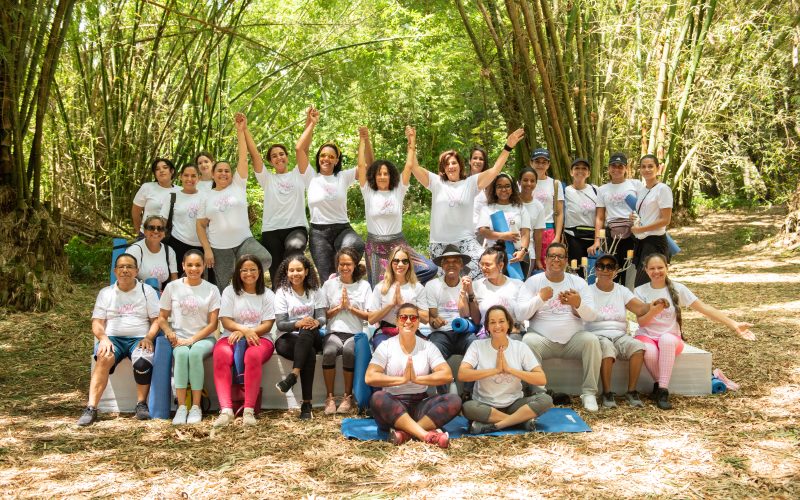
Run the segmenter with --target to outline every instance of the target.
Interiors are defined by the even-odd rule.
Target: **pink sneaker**
[[[387,441],[397,446],[401,445],[410,440],[411,438],[410,434],[404,431],[391,428],[388,433]]]
[[[425,443],[434,444],[441,448],[445,449],[449,447],[449,434],[438,430],[434,430],[427,433],[424,439]]]

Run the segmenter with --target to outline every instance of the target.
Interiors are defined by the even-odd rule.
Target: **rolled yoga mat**
[[[359,332],[354,336],[355,350],[354,377],[353,382],[353,393],[360,411],[369,407],[372,389],[365,381],[365,374],[372,356],[369,340],[367,334],[363,332]]]
[[[114,273],[114,267],[117,257],[125,252],[126,249],[129,245],[126,239],[122,238],[113,238],[112,243],[112,254],[110,268],[110,284],[113,285],[116,281],[116,276]]]
[[[248,344],[246,339],[242,337],[234,346],[234,354],[233,352],[234,362],[232,366],[233,380],[233,384],[244,384],[244,377],[245,371],[244,360],[245,354]]]
[[[451,325],[452,330],[457,333],[477,333],[481,328],[473,322],[467,318],[463,318],[459,317],[452,320]]]
[[[497,211],[491,215],[491,220],[494,231],[501,232],[510,231],[509,226],[503,211]],[[525,276],[522,270],[520,263],[516,262],[514,263],[509,263],[506,267],[509,277],[523,281],[525,280]],[[510,262],[516,249],[512,242],[506,241],[505,245],[507,256],[507,262]]]
[[[171,384],[172,362],[172,346],[161,331],[156,338],[155,343],[151,384],[148,399],[148,404],[151,417],[159,419],[170,419],[172,392]]]

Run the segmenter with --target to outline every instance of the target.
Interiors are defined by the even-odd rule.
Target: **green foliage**
[[[93,284],[99,282],[107,281],[111,261],[113,244],[110,238],[105,238],[93,243],[88,243],[77,236],[73,236],[64,248],[68,258],[70,277],[75,282]]]

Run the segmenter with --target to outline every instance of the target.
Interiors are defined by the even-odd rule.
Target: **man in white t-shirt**
[[[466,332],[460,333],[453,332],[452,321],[458,317],[469,317],[469,309],[467,293],[462,285],[461,271],[472,260],[469,256],[460,252],[456,245],[448,245],[440,256],[434,258],[433,262],[443,270],[444,276],[429,281],[425,286],[427,305],[429,312],[429,323],[433,331],[428,340],[436,346],[445,360],[454,355],[464,355],[469,347],[476,339],[475,333]],[[447,386],[440,386],[438,390],[442,393],[447,392]],[[471,392],[471,383],[468,391],[465,385],[465,392]]]
[[[159,301],[155,291],[152,287],[136,280],[138,265],[136,258],[129,254],[122,254],[116,259],[114,271],[117,280],[115,284],[104,288],[98,295],[92,315],[92,331],[97,340],[94,355],[96,362],[91,378],[88,403],[77,423],[80,426],[89,426],[97,419],[97,406],[108,382],[109,375],[113,373],[118,363],[127,357],[132,360],[134,372],[134,378],[137,384],[137,403],[135,413],[136,419],[145,420],[150,419],[149,410],[146,403],[152,372],[153,342],[158,332]]]
[[[598,411],[596,396],[598,387],[598,376],[601,360],[601,349],[597,336],[584,330],[584,321],[594,321],[597,317],[591,292],[586,282],[578,276],[564,273],[568,257],[566,246],[560,243],[552,243],[544,254],[547,261],[546,272],[531,276],[519,291],[518,300],[518,319],[529,319],[528,333],[522,338],[539,360],[555,358],[578,359],[582,360],[583,378],[581,400],[586,411]]]

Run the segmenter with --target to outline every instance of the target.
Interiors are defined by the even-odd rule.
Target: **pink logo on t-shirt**
[[[309,305],[301,305],[297,306],[294,306],[289,309],[289,317],[300,317],[311,316],[313,313],[313,307]]]
[[[655,319],[659,321],[668,321],[672,320],[673,313],[669,309],[665,309],[656,316]]]
[[[258,311],[248,307],[243,309],[238,312],[239,320],[244,323],[252,325],[260,323],[261,314]]]
[[[571,306],[567,304],[563,304],[557,296],[553,296],[547,303],[547,307],[552,311],[550,312],[558,314],[561,313],[571,313]]]
[[[195,219],[199,213],[200,207],[198,203],[193,203],[191,204],[190,204],[187,210],[187,216],[191,219]]]
[[[218,198],[215,203],[216,208],[220,212],[224,212],[233,205],[235,200],[234,197],[227,195],[223,195]]]
[[[452,299],[448,300],[442,305],[438,308],[442,311],[453,312],[457,312],[458,310],[458,301],[455,299]]]
[[[614,193],[609,196],[609,203],[613,205],[622,205],[626,203],[625,201],[627,194],[628,193],[622,192],[618,193]]]
[[[592,201],[588,200],[585,200],[580,203],[581,208],[585,211],[591,211],[595,210],[595,205]]]
[[[150,277],[155,278],[162,282],[166,280],[168,276],[167,270],[163,267],[159,266],[156,266],[150,269]]]
[[[198,312],[200,308],[200,302],[195,295],[188,295],[179,299],[179,305],[181,312],[184,316],[194,314]]]
[[[378,212],[379,214],[384,215],[393,214],[397,213],[395,202],[393,199],[385,199],[383,203]]]
[[[607,321],[612,320],[616,320],[620,319],[618,313],[618,309],[614,305],[608,304],[609,305],[602,306],[598,308],[598,313],[599,319]]]
[[[546,206],[552,203],[552,195],[549,193],[542,191],[534,191],[534,197],[544,205]]]
[[[328,200],[332,200],[336,198],[337,190],[337,186],[338,185],[325,183],[324,185],[323,183],[323,187],[325,194],[325,199]]]
[[[130,316],[135,314],[135,304],[131,303],[123,304],[118,306],[117,313],[120,316]]]
[[[276,182],[276,188],[280,194],[287,194],[293,191],[294,185],[291,181],[281,180]]]

